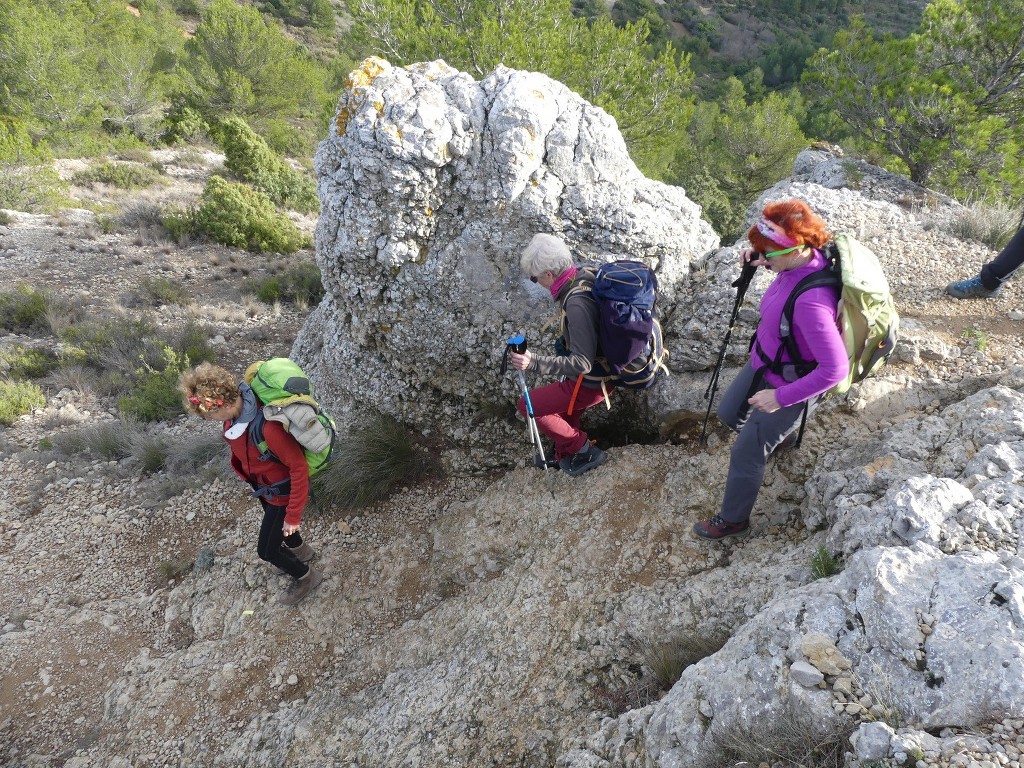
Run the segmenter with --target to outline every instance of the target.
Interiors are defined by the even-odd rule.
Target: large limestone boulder
[[[519,255],[535,232],[560,234],[583,262],[626,257],[647,259],[659,276],[664,312],[670,315],[693,260],[718,246],[718,238],[682,189],[646,179],[635,166],[612,117],[545,75],[499,68],[480,82],[440,61],[399,68],[372,57],[350,75],[329,136],[315,155],[321,211],[316,233],[317,256],[327,294],[297,340],[292,352],[311,373],[323,398],[343,422],[355,422],[363,411],[384,412],[420,428],[440,428],[449,438],[468,439],[467,423],[499,402],[511,413],[515,387],[498,370],[504,339],[522,330],[538,350],[551,341],[537,332],[552,311],[550,296],[519,274]]]

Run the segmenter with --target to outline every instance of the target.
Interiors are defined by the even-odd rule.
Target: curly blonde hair
[[[194,368],[186,371],[179,377],[178,388],[182,394],[184,407],[188,413],[201,416],[207,411],[237,402],[240,396],[237,380],[230,372],[219,366],[205,362]]]

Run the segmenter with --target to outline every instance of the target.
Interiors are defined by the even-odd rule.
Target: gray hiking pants
[[[747,400],[753,392],[771,388],[770,384],[762,380],[752,389],[752,385],[758,375],[748,361],[727,390],[717,411],[720,420],[739,433],[733,447],[720,515],[727,522],[742,522],[749,518],[762,484],[768,457],[782,442],[785,438],[799,428],[805,403],[794,404],[769,414],[749,407]],[[808,416],[814,409],[820,397],[808,402]]]

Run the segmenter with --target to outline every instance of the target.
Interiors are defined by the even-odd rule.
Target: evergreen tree
[[[326,73],[296,44],[286,38],[276,24],[266,22],[255,8],[237,6],[229,0],[214,0],[203,14],[201,24],[186,45],[181,68],[182,91],[179,95],[179,108],[192,108],[212,124],[225,115],[238,115],[263,131],[286,120],[317,115],[326,95],[324,88]]]
[[[771,93],[760,101],[748,105],[743,84],[734,77],[726,81],[726,91],[718,100],[699,103],[690,127],[688,139],[676,154],[673,182],[683,186],[691,197],[705,208],[705,214],[725,240],[739,235],[746,209],[763,190],[790,174],[796,155],[807,146],[807,140],[800,130],[799,121],[803,108],[798,94]]]
[[[819,50],[803,80],[806,87],[825,106],[836,111],[853,131],[897,160],[915,182],[939,186],[952,192],[969,190],[978,194],[999,194],[1019,198],[1024,192],[1020,148],[1024,141],[1020,120],[1024,74],[1024,0],[936,0],[926,9],[919,32],[904,39],[874,36],[862,19],[855,19],[849,28],[836,35],[833,51]]]
[[[592,25],[572,16],[569,0],[350,0],[357,32],[373,52],[399,65],[440,58],[477,77],[484,77],[499,64],[518,69],[541,71],[567,84],[589,101],[615,115],[635,161],[650,176],[664,176],[674,144],[682,139],[692,108],[692,75],[688,66],[688,55],[681,55],[669,44],[656,56],[648,42],[649,27],[644,20],[618,28],[608,16],[597,18]]]

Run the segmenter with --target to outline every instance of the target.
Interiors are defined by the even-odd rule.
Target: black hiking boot
[[[576,477],[602,464],[606,457],[606,452],[588,442],[581,450],[572,456],[561,459],[558,464],[560,469],[572,477]]]

